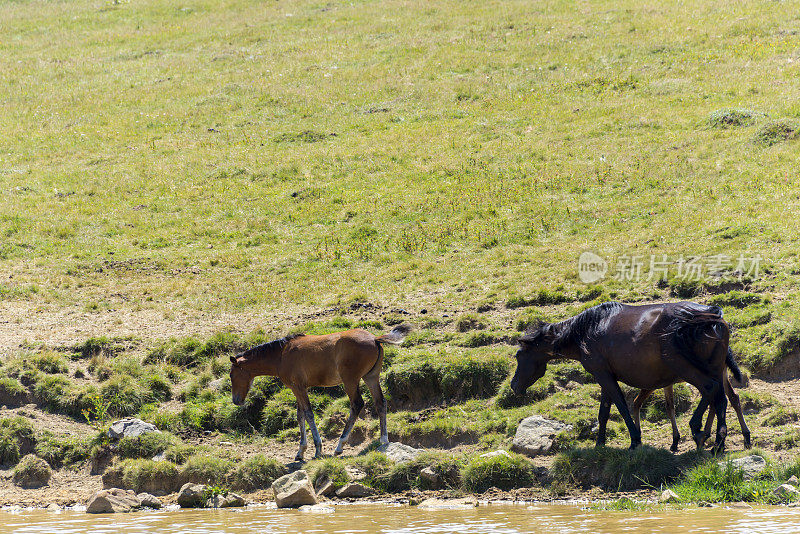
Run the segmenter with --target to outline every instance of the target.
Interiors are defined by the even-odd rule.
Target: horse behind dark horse
[[[717,417],[715,452],[723,451],[727,432],[725,413],[727,405],[724,385],[726,366],[736,375],[740,373],[728,346],[730,331],[719,307],[687,302],[633,306],[610,301],[588,309],[574,317],[555,324],[545,324],[520,338],[520,348],[516,354],[517,366],[511,385],[514,393],[521,394],[533,383],[544,375],[547,362],[558,359],[578,360],[596,380],[601,388],[597,445],[605,445],[607,423],[612,403],[616,406],[623,418],[631,436],[631,449],[641,444],[641,431],[632,418],[618,381],[643,390],[656,390],[685,380],[700,391],[701,400],[689,422],[693,437],[700,450],[706,438],[701,430],[702,416],[709,405],[713,407]]]
[[[364,330],[357,329],[325,335],[291,335],[250,349],[231,358],[232,365],[230,372],[233,402],[237,405],[243,404],[254,378],[262,375],[277,376],[296,396],[298,408],[297,414],[300,431],[300,446],[296,459],[301,461],[307,446],[305,424],[309,426],[315,446],[315,457],[322,456],[322,444],[315,424],[307,389],[313,386],[334,386],[342,384],[350,400],[350,414],[334,454],[341,453],[364,403],[358,384],[362,378],[370,390],[380,418],[380,442],[388,445],[388,436],[386,420],[386,402],[379,383],[384,344],[400,344],[411,328],[401,324],[382,336],[376,336]]]

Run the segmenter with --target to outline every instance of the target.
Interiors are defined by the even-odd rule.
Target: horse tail
[[[407,334],[411,331],[411,326],[404,324],[396,326],[388,333],[378,337],[375,340],[379,345],[385,343],[396,345],[401,344]]]
[[[737,382],[744,385],[743,376],[738,366],[733,353],[729,347],[728,349],[726,360],[726,365],[730,370]]]
[[[670,338],[677,351],[697,368],[706,373],[710,372],[708,362],[698,356],[695,350],[697,343],[705,338],[728,342],[729,328],[723,318],[721,309],[716,306],[706,306],[692,303],[681,307],[676,310],[663,335]],[[729,348],[726,363],[731,369],[735,377],[741,374],[733,358]]]

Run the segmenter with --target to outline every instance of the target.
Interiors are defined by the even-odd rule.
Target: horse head
[[[544,324],[532,332],[523,336],[519,340],[520,347],[515,355],[517,362],[516,370],[511,382],[512,391],[517,395],[523,395],[528,388],[545,374],[547,362],[552,358],[555,335],[552,330],[552,325]]]
[[[248,392],[254,377],[252,373],[248,371],[245,360],[241,354],[236,356],[231,356],[230,359],[232,364],[230,372],[232,398],[232,402],[236,405],[243,405]]]

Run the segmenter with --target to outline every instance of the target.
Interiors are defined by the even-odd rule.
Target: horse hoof
[[[339,449],[336,449],[333,454],[335,455],[333,456],[338,456],[342,454],[343,450]]]
[[[671,446],[670,449],[671,452],[676,453],[678,452],[678,447],[676,446]]]

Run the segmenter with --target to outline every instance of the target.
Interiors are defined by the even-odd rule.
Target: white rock
[[[113,422],[108,432],[109,437],[116,440],[125,437],[136,437],[147,433],[156,432],[160,432],[155,426],[140,419],[134,418],[126,418]]]
[[[401,463],[412,460],[422,453],[423,451],[398,442],[392,442],[385,445],[381,445],[377,450],[383,453],[394,462]]]
[[[375,490],[358,482],[351,482],[336,491],[336,495],[341,498],[360,498],[370,496],[375,494]]]
[[[800,491],[794,486],[789,484],[783,484],[774,489],[773,492],[777,497],[791,497],[795,496],[800,495]]]
[[[678,495],[671,490],[667,489],[661,493],[659,499],[659,503],[672,503],[679,502],[680,499]]]
[[[140,507],[141,502],[134,491],[115,488],[100,490],[90,500],[86,509],[86,513],[112,513],[129,512]]]
[[[512,450],[529,456],[534,456],[548,453],[552,448],[554,443],[553,439],[559,432],[571,430],[572,426],[556,421],[546,419],[539,415],[534,415],[522,420],[519,425],[512,443]]]
[[[765,470],[767,466],[766,460],[762,457],[757,455],[751,455],[744,457],[730,460],[727,462],[718,462],[719,467],[724,470],[728,462],[736,468],[741,469],[744,473],[744,479],[751,479]]]
[[[272,486],[275,496],[275,500],[277,507],[281,508],[298,507],[304,505],[312,505],[317,504],[317,497],[306,471],[299,470],[281,477],[273,482]]]

